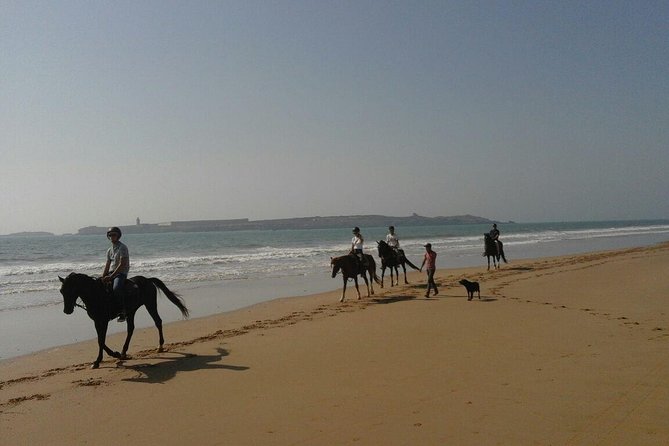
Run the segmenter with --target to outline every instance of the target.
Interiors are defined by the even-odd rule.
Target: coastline
[[[331,279],[326,256],[333,255],[333,250],[320,251],[317,255],[303,259],[307,263],[320,259],[317,267],[309,267],[304,274],[288,275],[266,275],[261,271],[265,264],[255,265],[243,264],[244,268],[251,268],[247,279],[237,280],[198,280],[185,282],[181,268],[176,281],[170,280],[170,270],[147,269],[147,263],[141,261],[136,270],[137,274],[152,275],[163,278],[170,288],[183,295],[191,312],[191,318],[197,318],[234,310],[280,297],[303,296],[335,289],[340,286],[340,279]],[[0,343],[0,361],[15,357],[94,338],[95,334],[92,323],[82,311],[77,310],[70,316],[63,315],[58,290],[54,288],[49,291],[42,291],[39,296],[26,295],[26,299],[49,302],[45,305],[31,306],[27,308],[0,309],[0,338],[15,340],[11,342]],[[518,236],[508,235],[507,256],[512,263],[522,258],[527,259],[642,246],[647,246],[667,240],[667,233],[662,231],[651,233],[631,231],[624,227],[622,233],[604,227],[596,233],[583,238],[577,232],[574,238],[558,236],[556,241],[550,233],[545,233],[548,240],[529,243],[518,243]],[[436,248],[439,253],[438,267],[485,269],[485,261],[478,248],[454,249],[448,238],[440,238],[444,246]],[[25,275],[26,281],[39,280],[38,287],[48,282],[58,282],[54,276],[68,274],[72,269],[55,270],[51,267],[44,269],[49,273]],[[181,314],[162,296],[158,301],[159,312],[165,323],[181,320]],[[408,242],[408,257],[415,262],[420,262],[423,250],[418,243]],[[136,315],[136,328],[153,327],[153,322],[143,308]],[[125,325],[112,322],[109,326],[110,334],[125,331]],[[232,267],[232,271],[238,270],[239,266],[229,262],[235,258],[225,258],[225,268]],[[152,239],[141,242],[150,245],[161,244],[165,241]],[[9,294],[15,297],[17,305],[22,294]],[[222,259],[215,257],[209,260],[216,264]],[[70,266],[79,271],[80,265],[75,263]],[[191,268],[201,268],[196,264]],[[167,257],[168,264],[173,260]],[[83,251],[91,250],[90,246]]]
[[[111,443],[121,436],[135,443],[150,441],[177,445],[185,435],[200,444],[529,444],[665,444],[669,439],[669,423],[664,415],[669,407],[669,305],[665,300],[669,289],[669,242],[653,246],[516,261],[490,273],[481,268],[438,269],[436,279],[441,288],[438,298],[424,299],[424,275],[414,272],[409,275],[410,285],[376,290],[377,295],[357,301],[350,286],[344,304],[339,303],[340,290],[306,296],[272,300],[223,314],[167,324],[165,330],[169,352],[155,353],[155,328],[137,330],[130,351],[133,358],[119,363],[106,358],[99,370],[88,370],[97,348],[92,340],[0,362],[1,381],[0,424],[6,444]],[[465,291],[456,281],[464,276],[482,283],[482,300],[467,301]],[[108,343],[120,346],[122,334],[113,334]]]

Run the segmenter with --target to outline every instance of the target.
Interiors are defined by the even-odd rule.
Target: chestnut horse
[[[381,283],[376,274],[376,265],[372,256],[367,254],[365,256],[366,264],[361,269],[358,260],[353,254],[333,258],[331,258],[332,274],[333,279],[340,270],[342,272],[343,280],[343,288],[342,295],[340,302],[344,301],[348,278],[354,280],[358,298],[361,299],[357,276],[361,274],[367,287],[367,296],[370,297],[370,284],[371,286],[371,294],[374,295],[373,283],[368,282],[367,274],[380,285]]]
[[[112,350],[105,344],[108,322],[118,316],[121,309],[120,304],[108,294],[101,280],[93,278],[84,274],[71,273],[65,279],[58,277],[62,283],[60,291],[64,299],[64,313],[69,315],[73,313],[75,305],[82,307],[93,321],[96,329],[99,349],[98,356],[91,368],[98,368],[103,356],[103,350],[110,356],[120,359],[127,359],[126,355],[135,326],[134,317],[137,310],[144,305],[151,316],[159,332],[159,351],[163,351],[164,339],[162,329],[162,321],[157,310],[157,289],[161,290],[173,304],[178,307],[184,318],[188,318],[189,313],[179,295],[173,292],[159,279],[137,276],[127,279],[125,285],[125,298],[127,318],[127,336],[121,353]],[[83,306],[76,303],[78,298],[82,300]]]

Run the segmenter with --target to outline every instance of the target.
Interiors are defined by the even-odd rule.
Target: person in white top
[[[364,239],[361,233],[360,234],[360,229],[356,226],[353,230],[353,235],[351,247],[351,252],[358,260],[361,267],[364,266],[364,256],[363,251]]]
[[[396,251],[400,248],[400,243],[398,238],[395,233],[395,229],[394,226],[389,226],[389,232],[386,237],[386,243],[392,248]]]

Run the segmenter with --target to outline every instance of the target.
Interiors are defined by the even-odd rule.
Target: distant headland
[[[404,226],[450,225],[469,224],[489,224],[494,221],[485,218],[470,215],[430,217],[422,216],[415,214],[405,217],[398,217],[378,215],[365,215],[316,217],[307,217],[265,220],[252,220],[246,219],[175,221],[164,223],[141,223],[138,217],[136,225],[120,226],[124,234],[183,232],[204,232],[250,230],[315,229],[330,229],[344,227],[378,227],[391,225]],[[96,235],[105,234],[107,227],[89,226],[78,230],[78,235]]]
[[[20,232],[8,234],[7,236],[12,237],[36,236],[53,236],[54,234],[50,232],[38,231],[23,231],[25,232]]]

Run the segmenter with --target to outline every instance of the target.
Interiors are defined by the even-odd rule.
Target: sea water
[[[194,317],[231,310],[273,298],[314,293],[339,288],[341,279],[330,278],[330,257],[346,254],[350,248],[351,228],[304,230],[257,230],[192,233],[128,234],[121,239],[129,248],[131,259],[131,274],[160,278],[172,289],[182,293]],[[56,344],[42,341],[34,348],[7,346],[15,321],[33,318],[63,318],[59,276],[65,277],[72,271],[98,277],[102,272],[109,243],[104,236],[65,235],[61,236],[0,236],[0,359]],[[651,221],[566,222],[562,223],[499,223],[507,260],[532,258],[649,245],[669,240],[669,220]],[[483,252],[483,233],[490,230],[490,225],[443,225],[429,226],[396,227],[396,232],[408,258],[419,267],[424,251],[423,245],[429,241],[438,255],[437,268],[449,268],[487,265]],[[366,251],[377,258],[376,241],[385,239],[387,227],[362,227]],[[215,287],[218,291],[206,302],[195,301],[188,295],[199,296],[198,288]],[[166,321],[178,319],[178,310],[159,310]],[[139,326],[152,324],[149,318],[137,320]]]

